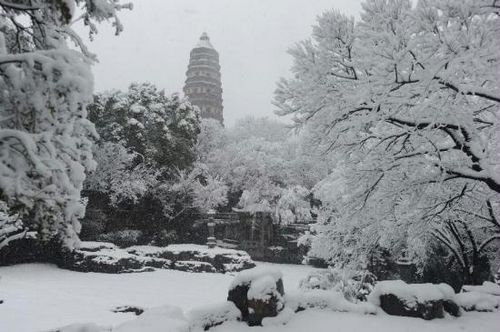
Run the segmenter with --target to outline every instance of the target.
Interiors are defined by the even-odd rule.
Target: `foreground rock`
[[[464,310],[469,311],[492,312],[500,308],[500,286],[492,282],[485,281],[482,285],[466,285],[462,287],[462,292],[456,295],[457,301],[458,303]]]
[[[249,326],[261,325],[264,318],[277,316],[284,306],[284,291],[282,278],[282,274],[279,270],[258,267],[241,272],[234,279],[230,287],[227,300],[233,302],[241,312],[242,320],[248,322]]]
[[[392,280],[388,281],[382,281],[376,284],[375,288],[369,297],[369,301],[376,305],[381,307],[385,312],[391,315],[414,317],[422,318],[428,320],[439,318],[443,318],[445,312],[455,316],[460,316],[460,309],[455,300],[455,294],[453,290],[449,285],[443,284],[436,285],[432,284],[407,284],[400,280]]]
[[[82,242],[81,248],[64,253],[57,265],[72,270],[86,272],[117,273],[143,272],[152,271],[156,269],[171,269],[189,272],[211,272],[215,273],[238,272],[255,266],[249,255],[243,251],[219,248],[210,249],[205,246],[188,244],[184,245],[173,245],[165,247],[143,246],[137,246],[121,249],[111,243],[97,242]]]

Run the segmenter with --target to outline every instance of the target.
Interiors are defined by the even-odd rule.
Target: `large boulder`
[[[65,251],[59,265],[64,268],[77,271],[86,272],[117,273],[143,272],[152,271],[156,268],[171,268],[172,262],[163,258],[145,257],[128,253],[128,252],[115,246],[114,244],[101,242],[82,242],[80,248],[70,251]]]
[[[218,248],[209,248],[205,246],[188,244],[182,245],[173,245],[165,247],[147,246],[138,246],[122,249],[111,243],[99,242],[82,242],[78,249],[62,251],[61,258],[56,262],[60,267],[83,272],[123,273],[153,271],[157,269],[172,269],[189,272],[207,272],[218,273],[235,272],[254,267],[254,263],[246,252],[237,250]]]
[[[230,287],[227,300],[233,302],[241,312],[242,320],[247,322],[250,326],[261,325],[262,321],[265,317],[275,317],[284,308],[284,290],[282,278],[282,274],[279,270],[266,268],[258,267],[240,272],[233,281]]]
[[[459,306],[466,311],[470,311],[491,312],[497,310],[500,306],[500,296],[492,295],[484,292],[474,291],[470,291],[460,293],[456,295],[456,299]]]
[[[391,280],[377,283],[373,291],[369,296],[369,301],[378,306],[387,313],[391,315],[415,317],[422,318],[428,320],[439,318],[443,318],[445,311],[452,315],[456,316],[460,316],[460,310],[455,299],[455,294],[453,290],[449,285],[443,284],[436,285],[434,284],[407,284],[400,280]]]
[[[175,264],[175,262],[201,262],[207,264],[199,264],[200,272],[217,272],[221,273],[232,272],[237,272],[254,267],[255,264],[250,257],[247,252],[239,250],[220,248],[208,248],[207,246],[191,244],[176,244],[165,247],[143,246],[136,246],[128,248],[126,252],[137,255],[155,258],[162,258],[174,262],[174,269],[186,270],[186,267],[184,263]],[[194,263],[189,265],[196,269]],[[209,269],[208,265],[212,266]]]

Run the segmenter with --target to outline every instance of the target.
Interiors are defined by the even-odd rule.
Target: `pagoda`
[[[186,79],[184,88],[184,92],[192,104],[198,106],[200,110],[202,118],[210,118],[218,120],[223,125],[222,87],[218,52],[213,47],[206,32],[201,35],[199,42],[190,52],[190,59],[186,75]]]

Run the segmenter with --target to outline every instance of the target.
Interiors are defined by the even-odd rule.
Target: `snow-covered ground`
[[[112,313],[112,309],[119,306],[132,305],[146,308],[167,305],[177,306],[187,311],[200,306],[223,302],[226,298],[228,288],[234,277],[228,274],[192,273],[169,270],[159,270],[155,272],[116,275],[108,274],[74,272],[60,269],[52,265],[42,264],[27,264],[0,268],[0,300],[4,301],[0,306],[0,331],[17,332],[29,332],[42,331],[74,323],[92,322],[106,326],[113,326],[136,317],[130,313]],[[496,313],[467,313],[462,317],[428,321],[420,319],[388,316],[383,314],[375,316],[366,316],[350,313],[308,311],[296,314],[286,326],[275,326],[265,327],[258,331],[285,331],[289,332],[308,331],[312,329],[316,332],[336,330],[341,331],[469,331],[480,332],[497,331],[500,324],[500,314]],[[284,278],[285,292],[296,290],[300,280],[305,277],[312,268],[304,266],[259,263],[259,265],[275,265],[283,272]],[[214,328],[213,331],[257,331],[239,323],[228,323],[222,326]]]
[[[100,325],[114,325],[136,317],[131,313],[115,313],[110,310],[121,305],[131,305],[143,307],[154,307],[168,304],[178,306],[186,311],[202,305],[225,301],[229,286],[233,278],[231,274],[192,273],[170,270],[160,270],[153,272],[125,274],[82,273],[59,269],[55,266],[44,264],[25,264],[0,268],[0,300],[5,300],[0,306],[0,331],[17,332],[25,332],[41,331],[78,322],[94,322]],[[300,279],[305,277],[312,268],[305,266],[279,265],[284,275],[285,290],[296,289]]]

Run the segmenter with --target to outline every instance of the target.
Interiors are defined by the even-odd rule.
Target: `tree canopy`
[[[490,208],[496,215],[499,208],[500,178],[499,129],[500,86],[497,73],[500,69],[500,19],[497,8],[488,1],[419,1],[414,7],[410,0],[383,1],[369,0],[364,3],[359,22],[336,11],[328,11],[319,16],[311,39],[300,42],[289,51],[295,61],[292,69],[293,77],[279,81],[275,99],[280,115],[293,115],[296,125],[310,129],[322,152],[332,154],[337,161],[337,171],[322,182],[323,189],[329,182],[341,186],[334,195],[325,216],[320,236],[324,241],[317,242],[317,252],[329,258],[341,253],[345,254],[341,260],[345,262],[351,257],[367,256],[377,245],[384,244],[391,249],[411,248],[416,252],[423,248],[428,231],[457,220],[456,206],[473,206],[480,211]],[[488,236],[498,237],[499,227],[491,222]],[[472,199],[479,191],[483,200],[473,203]],[[470,215],[466,219],[476,225],[478,219]]]

